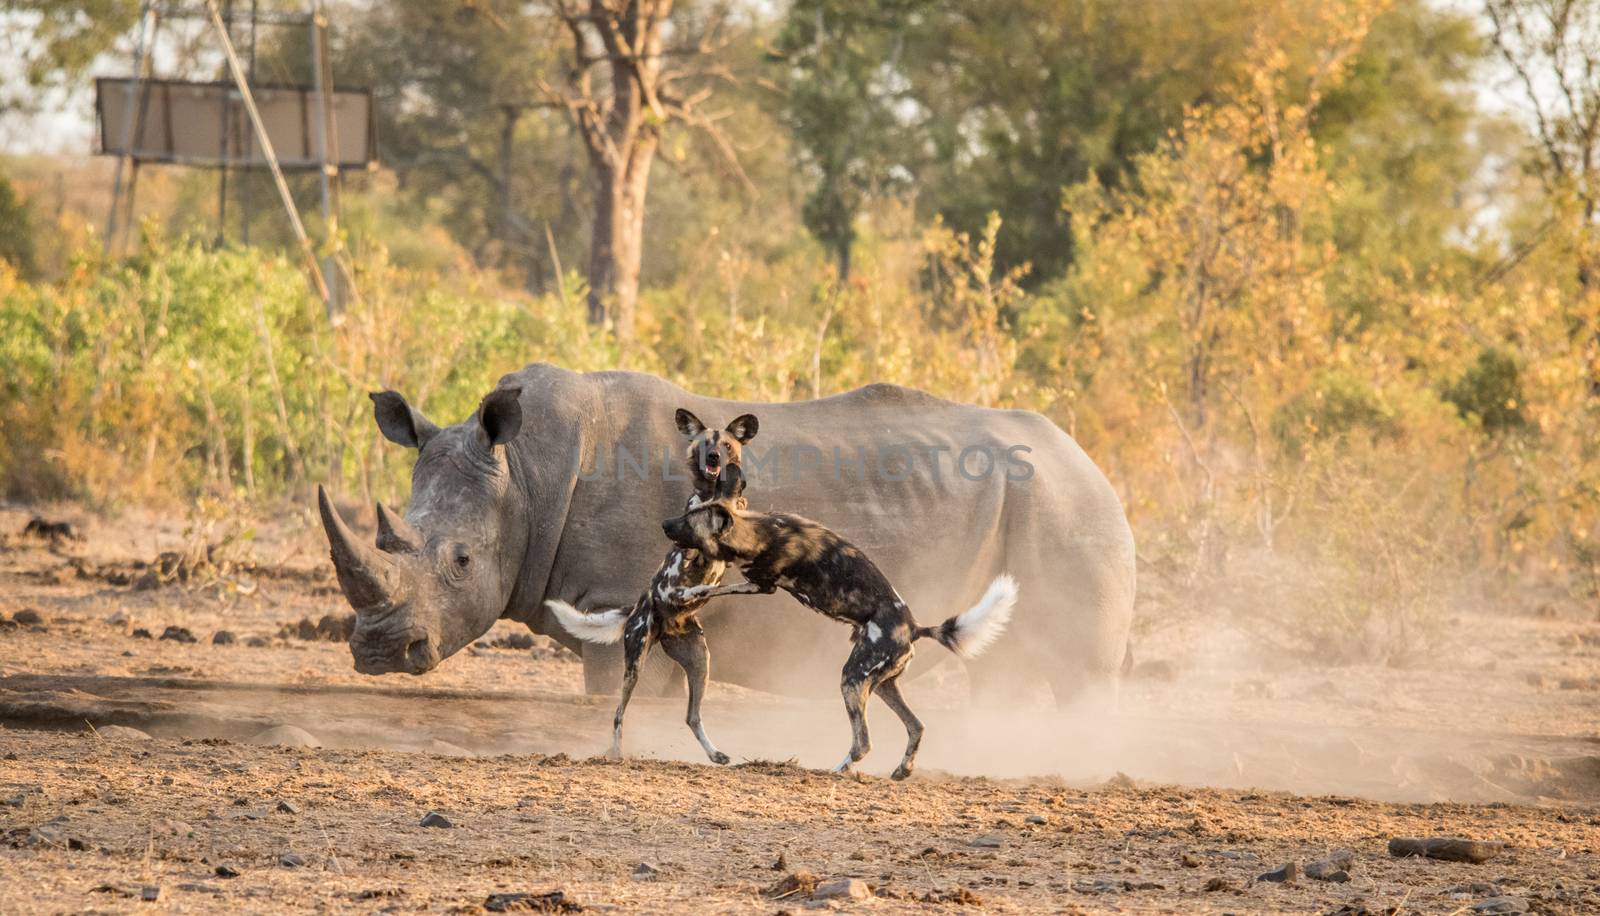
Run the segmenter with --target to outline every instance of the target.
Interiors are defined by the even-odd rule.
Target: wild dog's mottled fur
[[[903,722],[908,732],[908,747],[892,778],[902,779],[910,775],[924,728],[899,693],[897,681],[913,655],[913,641],[930,636],[957,654],[969,657],[982,651],[1004,629],[1016,600],[1016,584],[1009,575],[997,575],[977,605],[933,628],[918,626],[906,605],[875,564],[857,548],[833,531],[800,516],[749,512],[735,501],[719,500],[688,509],[685,514],[662,524],[672,542],[712,560],[739,564],[748,582],[724,586],[685,586],[681,598],[705,600],[723,594],[771,593],[781,587],[803,604],[829,617],[853,625],[853,649],[843,669],[841,687],[854,736],[849,754],[836,770],[842,773],[864,757],[870,747],[864,712],[866,701],[875,691]],[[731,467],[724,476],[742,476],[741,468]]]
[[[696,550],[677,547],[669,552],[634,606],[584,613],[561,601],[547,604],[569,632],[587,641],[608,644],[624,640],[625,668],[619,705],[615,714],[611,756],[620,757],[623,718],[642,665],[654,643],[660,642],[668,655],[686,671],[689,697],[686,721],[710,759],[723,765],[730,759],[713,745],[700,722],[700,705],[709,674],[709,655],[703,631],[695,613],[708,599],[685,597],[680,593],[685,587],[712,586],[720,583],[726,564],[706,557]],[[687,458],[694,487],[685,509],[718,500],[743,508],[744,477],[738,470],[744,446],[759,430],[754,415],[742,415],[722,430],[708,429],[693,413],[679,408],[675,416],[678,428],[688,439]]]

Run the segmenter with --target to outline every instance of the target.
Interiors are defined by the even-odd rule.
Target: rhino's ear
[[[404,446],[421,449],[440,429],[407,403],[403,396],[394,391],[383,391],[369,394],[374,404],[374,412],[376,423],[385,437],[391,441]]]
[[[481,428],[490,447],[508,442],[518,436],[522,423],[522,413],[519,400],[521,392],[521,387],[498,388],[485,397],[480,405],[478,416]]]
[[[757,435],[759,426],[757,418],[752,414],[745,414],[736,418],[727,425],[725,430],[742,444],[746,444]]]
[[[705,425],[691,412],[685,409],[680,408],[675,411],[675,420],[677,428],[686,438],[692,439],[705,429]]]

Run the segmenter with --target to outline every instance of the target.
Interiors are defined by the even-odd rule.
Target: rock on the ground
[[[1325,857],[1306,864],[1304,871],[1306,876],[1315,880],[1343,883],[1349,880],[1349,871],[1354,865],[1354,851],[1347,849],[1339,849]]]
[[[808,894],[815,890],[819,883],[818,877],[806,869],[797,869],[780,879],[765,890],[766,896],[774,898],[783,898],[798,894]]]
[[[1039,826],[1048,825],[1049,821],[1048,817],[1044,815],[1034,814],[1024,818],[1024,824]]]
[[[565,898],[564,892],[557,890],[538,894],[524,893],[495,893],[488,896],[483,905],[484,909],[491,912],[511,912],[562,913],[582,911],[583,907],[576,903]]]
[[[1185,868],[1198,868],[1203,864],[1203,860],[1198,856],[1188,851],[1181,853],[1180,860],[1180,864]]]
[[[430,811],[420,820],[420,826],[431,828],[448,829],[454,826],[450,820],[438,812]]]
[[[979,848],[987,848],[996,849],[1001,848],[1004,844],[1003,838],[996,834],[986,834],[977,837],[970,841],[969,845]]]
[[[1479,901],[1471,906],[1471,912],[1475,914],[1521,914],[1529,912],[1530,907],[1527,901],[1523,898],[1507,896],[1496,896]]]
[[[12,618],[17,624],[25,626],[35,626],[43,624],[43,619],[37,610],[30,608],[25,608],[13,613]]]
[[[97,726],[94,730],[98,737],[109,740],[151,740],[151,735],[141,730],[130,727],[118,725]]]
[[[198,641],[191,631],[184,627],[173,625],[168,625],[158,639],[166,641],[174,641],[182,643],[195,643]]]
[[[1277,869],[1258,876],[1258,881],[1290,884],[1296,883],[1301,876],[1303,870],[1300,862],[1297,860],[1289,862]]]
[[[235,878],[239,876],[240,872],[232,866],[225,864],[219,864],[214,868],[214,873],[217,877],[227,879]]]
[[[246,739],[248,743],[260,745],[271,745],[301,748],[319,748],[323,746],[315,736],[301,728],[290,725],[279,725],[262,731]]]
[[[287,853],[279,856],[279,863],[282,867],[289,868],[305,867],[307,861],[298,854],[292,853]]]
[[[275,812],[296,815],[300,813],[300,808],[292,802],[285,800],[279,800],[274,807]]]
[[[217,630],[212,637],[212,645],[234,645],[237,641],[235,634],[227,630]]]
[[[855,878],[839,878],[818,885],[814,892],[810,895],[812,900],[861,900],[872,896],[871,888],[862,880]]]
[[[1479,863],[1487,861],[1503,851],[1503,844],[1497,841],[1484,841],[1453,837],[1412,838],[1397,837],[1390,840],[1388,847],[1389,855],[1396,857],[1424,857],[1448,861]]]
[[[660,873],[658,868],[648,863],[642,862],[635,866],[631,873],[631,878],[636,881],[651,881],[656,879]]]

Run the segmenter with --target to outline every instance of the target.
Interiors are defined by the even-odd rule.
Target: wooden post
[[[118,227],[118,210],[122,200],[123,174],[133,160],[129,152],[142,129],[144,107],[141,101],[137,114],[130,114],[126,123],[120,148],[123,152],[118,158],[114,174],[112,196],[103,245],[105,256],[111,254]],[[152,40],[157,13],[148,2],[141,7],[140,24],[135,43],[133,80],[127,91],[129,109],[133,109],[135,92],[142,96],[149,91],[143,84],[144,71],[149,54],[149,44]]]
[[[333,302],[298,211],[283,175],[282,170],[227,30],[224,26],[215,0],[206,0],[206,7],[213,25],[219,35],[229,68],[251,121],[258,141],[267,160],[282,202],[289,218],[314,289],[327,308],[330,320],[337,324],[340,318],[333,308]]]

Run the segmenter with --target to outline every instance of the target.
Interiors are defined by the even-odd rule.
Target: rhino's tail
[[[584,613],[564,601],[550,600],[545,603],[567,631],[583,641],[600,644],[613,644],[621,638],[625,622],[632,612],[632,607],[622,607]]]
[[[1008,574],[1001,574],[994,579],[978,602],[967,610],[946,620],[937,627],[917,627],[914,638],[932,637],[960,657],[969,658],[979,655],[1001,635],[1009,621],[1017,600],[1018,588],[1014,578]]]

